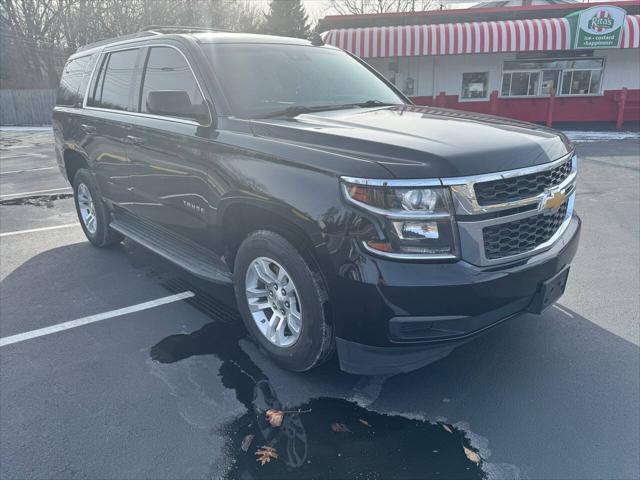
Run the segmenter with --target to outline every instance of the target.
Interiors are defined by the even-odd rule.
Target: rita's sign
[[[572,41],[572,48],[579,49],[610,48],[618,48],[620,45],[621,35],[626,13],[622,8],[614,6],[596,6],[572,14],[567,17],[571,24],[572,30],[574,33]]]

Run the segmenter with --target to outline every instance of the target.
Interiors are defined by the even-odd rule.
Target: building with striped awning
[[[320,21],[324,42],[348,51],[368,62],[418,104],[435,105],[507,116],[537,122],[570,121],[615,121],[621,126],[623,121],[640,121],[640,1],[618,1],[595,3],[569,3],[514,7],[482,8],[373,15],[329,16]]]

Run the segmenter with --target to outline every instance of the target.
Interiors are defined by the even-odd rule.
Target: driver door
[[[209,187],[209,175],[212,168],[213,144],[208,138],[210,131],[201,119],[189,118],[184,111],[171,112],[170,104],[160,112],[153,110],[153,102],[148,101],[151,92],[186,92],[195,110],[208,112],[203,92],[186,57],[176,46],[150,46],[147,53],[142,74],[138,111],[141,115],[136,117],[128,138],[132,174],[129,181],[135,201],[130,208],[135,214],[200,243],[209,244],[208,226],[215,211],[211,206],[216,204],[215,193]]]

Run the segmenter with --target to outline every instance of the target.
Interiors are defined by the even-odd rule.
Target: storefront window
[[[600,70],[570,70],[564,72],[562,92],[563,95],[580,95],[597,94],[600,90],[600,81],[602,73]]]
[[[541,72],[511,72],[503,74],[502,96],[524,96],[537,95],[540,73]]]
[[[463,73],[461,99],[471,99],[486,98],[488,94],[488,86],[489,72],[474,72],[470,73]]]
[[[563,95],[591,95],[600,93],[601,78],[604,65],[603,59],[584,59],[509,61],[504,62],[503,78],[501,96],[549,96],[552,90]]]
[[[561,71],[562,70],[547,70],[542,72],[543,77],[541,87],[541,94],[547,96],[551,94],[551,90],[554,89],[555,92],[558,93],[558,89]]]

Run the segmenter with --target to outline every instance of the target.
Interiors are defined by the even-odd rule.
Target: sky
[[[314,22],[327,15],[337,14],[338,13],[328,8],[326,0],[302,0],[308,15]],[[452,8],[466,8],[474,5],[478,1],[471,1],[445,0],[444,2],[447,7]]]
[[[327,0],[302,0],[306,10],[310,18],[314,22],[327,15],[337,14],[337,12],[331,10],[327,5]],[[443,2],[447,8],[468,8],[479,2],[480,0],[475,1],[459,0],[444,0]],[[595,2],[596,0],[578,0],[586,3]],[[597,0],[606,2],[616,0]]]

